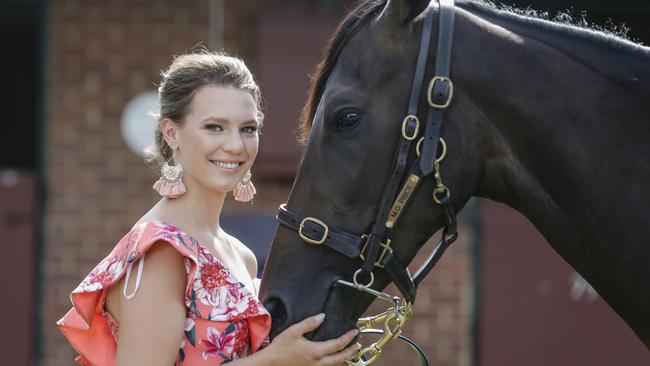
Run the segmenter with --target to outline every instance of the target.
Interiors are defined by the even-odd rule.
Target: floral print
[[[121,272],[124,266],[124,262],[114,259],[102,261],[86,278],[79,286],[78,289],[85,292],[89,292],[96,291],[104,287],[108,284],[112,283],[117,273]]]
[[[246,291],[243,291],[244,286],[241,282],[233,281],[231,275],[226,267],[222,265],[204,248],[199,248],[198,255],[199,269],[199,273],[196,277],[194,287],[196,294],[196,298],[203,304],[211,306],[212,308],[208,319],[220,321],[229,321],[234,319],[240,314],[249,314],[257,309],[249,307],[249,300],[257,300],[248,296]]]
[[[226,269],[213,259],[211,255],[206,253],[203,249],[199,249],[198,259],[200,266],[200,274],[196,276],[194,288],[197,292],[197,298],[204,304],[213,306],[217,306],[225,301],[224,297],[232,293],[232,284],[228,283],[229,274]]]
[[[139,224],[121,240],[108,257],[101,261],[71,294],[71,299],[74,306],[57,324],[80,355],[76,361],[83,365],[114,365],[115,348],[119,325],[113,317],[103,309],[105,290],[121,279],[128,265],[142,256],[150,246],[159,241],[168,242],[185,257],[185,264],[188,280],[185,297],[186,313],[184,332],[175,365],[195,366],[202,365],[218,365],[247,355],[268,343],[268,334],[271,323],[269,315],[252,291],[234,277],[229,270],[200,243],[177,227],[156,221]]]
[[[218,356],[225,362],[231,361],[244,353],[247,347],[247,340],[245,336],[247,329],[245,329],[245,323],[239,321],[234,323],[230,323],[222,332],[213,327],[208,327],[208,338],[200,340],[201,343],[205,344],[207,348],[202,354],[205,361],[209,357]]]

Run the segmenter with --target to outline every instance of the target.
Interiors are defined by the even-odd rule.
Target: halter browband
[[[406,116],[402,122],[401,134],[391,174],[382,196],[377,218],[369,234],[357,235],[330,228],[322,221],[313,217],[302,217],[288,210],[285,203],[280,206],[277,218],[280,223],[297,232],[304,241],[313,245],[324,245],[350,258],[360,258],[364,261],[354,278],[356,284],[359,272],[371,275],[375,267],[383,268],[409,304],[414,304],[417,286],[435,265],[449,245],[456,239],[458,234],[455,213],[451,204],[449,189],[443,185],[438,166],[446,152],[445,142],[440,137],[440,133],[444,111],[450,104],[453,94],[453,84],[449,78],[454,17],[454,0],[439,0],[439,17],[437,51],[434,75],[426,87],[428,106],[424,136],[414,143],[421,129],[418,108],[424,82],[430,43],[432,36],[433,12],[428,13],[424,21],[414,77]],[[422,179],[434,173],[436,184],[432,199],[444,209],[445,225],[442,236],[435,248],[412,278],[405,266],[398,261],[390,244],[390,235]],[[417,157],[407,171],[407,165],[414,144]],[[441,156],[436,156],[440,145],[443,151]]]

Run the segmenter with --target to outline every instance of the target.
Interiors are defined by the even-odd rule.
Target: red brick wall
[[[132,225],[158,198],[150,188],[157,175],[144,165],[141,158],[130,152],[120,134],[120,115],[127,101],[141,92],[153,89],[160,78],[158,73],[171,62],[172,55],[183,53],[200,43],[209,45],[209,6],[206,0],[70,1],[54,0],[51,4],[48,57],[46,147],[47,206],[43,263],[41,334],[42,364],[50,366],[72,365],[74,353],[53,324],[69,309],[69,293],[92,267],[107,253]],[[416,305],[416,317],[404,333],[429,346],[427,350],[434,365],[463,365],[467,355],[467,309],[471,299],[466,242],[460,241],[445,257],[440,265],[422,285]],[[244,58],[254,72],[260,68],[257,20],[261,13],[257,0],[226,0],[224,44],[226,50]],[[249,213],[273,215],[279,203],[287,199],[290,184],[257,182],[259,194],[253,206],[227,202],[223,213]],[[402,365],[408,351],[401,345],[388,350],[381,365]],[[313,40],[314,53],[325,45],[326,39]],[[306,90],[286,90],[285,93],[305,94]],[[305,72],[300,72],[297,78],[306,78]]]

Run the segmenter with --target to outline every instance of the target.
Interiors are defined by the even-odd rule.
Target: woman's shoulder
[[[146,221],[137,224],[123,236],[106,257],[100,261],[72,293],[74,298],[74,294],[92,292],[107,288],[119,280],[126,273],[126,267],[134,263],[140,258],[156,243],[166,243],[182,256],[197,262],[198,242],[184,234],[177,228],[159,221]]]
[[[139,257],[153,245],[158,242],[167,242],[184,256],[189,257],[195,261],[199,247],[199,243],[176,226],[160,221],[155,220],[139,221],[117,244],[111,253],[112,256],[126,259],[129,263]]]

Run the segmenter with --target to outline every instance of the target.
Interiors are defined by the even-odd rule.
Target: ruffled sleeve
[[[114,365],[117,345],[104,312],[104,303],[105,290],[116,283],[125,275],[127,266],[141,257],[154,243],[165,242],[171,245],[182,255],[192,261],[185,261],[192,264],[187,266],[188,278],[192,278],[197,266],[197,242],[189,240],[179,240],[175,236],[181,234],[168,229],[163,229],[151,223],[143,223],[135,227],[120,241],[109,255],[101,261],[70,295],[73,307],[56,323],[60,329],[73,347],[80,355],[76,360],[80,365],[92,365],[105,366]],[[186,300],[191,290],[192,282],[188,280],[186,291]]]

